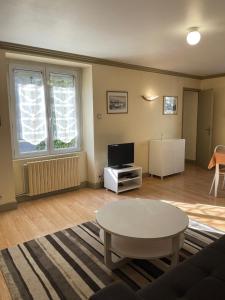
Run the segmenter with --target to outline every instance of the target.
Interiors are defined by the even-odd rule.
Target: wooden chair
[[[224,164],[218,163],[216,162],[215,170],[215,174],[213,179],[209,194],[211,194],[214,185],[214,196],[217,197],[218,188],[220,176],[223,176],[223,181],[222,188],[224,188],[225,186],[225,162]],[[214,150],[214,156],[217,153],[224,153],[225,155],[225,146],[223,145],[217,145]]]

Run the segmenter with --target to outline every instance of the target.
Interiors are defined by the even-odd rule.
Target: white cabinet
[[[165,176],[177,173],[183,172],[185,167],[185,139],[163,139],[161,140],[151,140],[149,144],[149,174],[160,176],[162,178]]]
[[[118,193],[133,189],[138,188],[142,185],[142,168],[140,167],[130,167],[119,169],[115,169],[110,167],[106,167],[105,169],[104,167],[104,187],[117,193]]]

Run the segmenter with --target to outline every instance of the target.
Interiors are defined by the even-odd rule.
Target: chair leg
[[[222,188],[223,190],[225,187],[225,175],[224,175]]]
[[[219,182],[219,172],[216,172],[215,175],[215,183],[214,196],[217,197],[217,194]]]
[[[209,196],[210,195],[213,189],[213,188],[215,181],[215,174],[211,185],[211,187],[209,192]]]

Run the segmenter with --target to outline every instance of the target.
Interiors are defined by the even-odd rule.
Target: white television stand
[[[121,168],[122,169],[117,169],[110,167],[105,167],[104,170],[104,186],[105,188],[115,192],[118,194],[119,193],[133,189],[141,187],[142,183],[142,167],[130,166],[129,167]]]

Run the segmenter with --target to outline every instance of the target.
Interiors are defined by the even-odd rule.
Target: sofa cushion
[[[127,286],[122,282],[111,285],[100,291],[95,295],[91,297],[91,300],[225,300],[225,236],[224,236],[215,242],[166,273],[150,284],[139,290],[136,294]]]
[[[221,300],[225,300],[225,237],[222,238],[179,265],[174,269],[166,273],[151,284],[140,290],[137,294],[146,300],[156,300],[160,299],[172,300],[176,299],[189,300],[213,300],[211,299]]]

